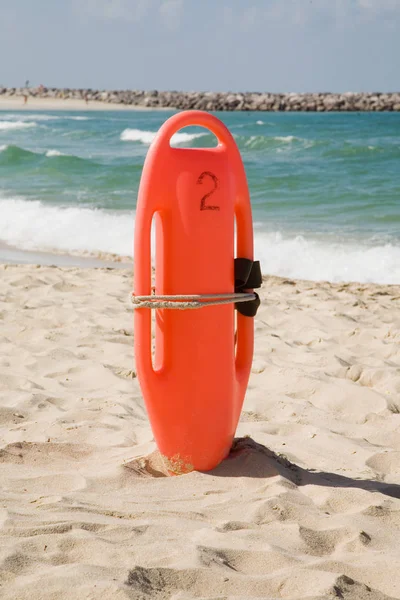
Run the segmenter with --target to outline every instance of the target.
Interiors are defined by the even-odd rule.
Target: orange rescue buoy
[[[253,265],[253,234],[251,208],[245,172],[239,151],[231,134],[222,122],[213,115],[200,111],[186,111],[174,115],[162,125],[147,154],[141,178],[136,214],[134,249],[134,296],[150,296],[152,288],[151,251],[151,224],[154,216],[156,233],[155,268],[155,294],[164,296],[233,293],[237,291],[251,292],[260,285],[260,275],[247,277]],[[236,325],[234,308],[248,305],[227,304],[207,306],[198,310],[170,310],[162,307],[156,310],[155,335],[155,351],[152,357],[151,309],[138,307],[134,314],[134,344],[138,377],[155,440],[169,472],[179,474],[197,470],[207,471],[218,465],[229,453],[240,415],[252,363],[254,329],[253,318],[259,302],[248,302],[251,316],[238,308]],[[217,137],[218,145],[212,148],[175,148],[170,145],[171,136],[181,128],[194,125],[205,127]],[[235,260],[235,218],[236,222],[236,256],[241,258]]]

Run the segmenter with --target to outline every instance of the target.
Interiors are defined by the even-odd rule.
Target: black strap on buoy
[[[249,259],[241,258],[236,258],[234,267],[235,279],[235,293],[241,293],[250,289],[255,289],[261,287],[262,283],[262,277],[260,263],[259,261],[253,261]],[[248,302],[235,304],[235,308],[241,314],[245,316],[254,317],[261,302],[257,293],[254,300]]]

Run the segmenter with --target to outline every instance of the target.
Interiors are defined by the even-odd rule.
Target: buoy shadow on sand
[[[305,469],[288,460],[285,456],[276,453],[249,437],[235,438],[230,452],[227,458],[213,470],[201,473],[208,476],[229,477],[268,478],[279,475],[297,486],[308,485],[316,485],[325,487],[344,488],[357,488],[372,492],[378,492],[394,498],[400,499],[400,485],[368,479],[355,479],[334,473],[317,471],[310,469]],[[141,457],[124,464],[135,475],[139,477],[149,477],[153,478],[170,477],[159,451],[157,450],[147,456]]]

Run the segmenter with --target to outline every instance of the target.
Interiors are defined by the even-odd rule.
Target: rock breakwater
[[[116,104],[152,108],[197,109],[211,111],[267,111],[344,112],[377,111],[400,111],[400,92],[392,93],[384,93],[378,92],[372,93],[290,93],[282,94],[254,92],[238,93],[158,91],[127,90],[111,91],[86,89],[50,88],[41,86],[37,88],[0,88],[0,97],[26,97],[81,100],[86,103],[100,101],[111,105]]]

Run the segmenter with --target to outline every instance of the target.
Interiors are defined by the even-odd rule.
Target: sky
[[[0,0],[0,85],[22,87],[27,79],[32,85],[101,89],[144,89],[201,91],[323,92],[400,91],[400,0]]]

